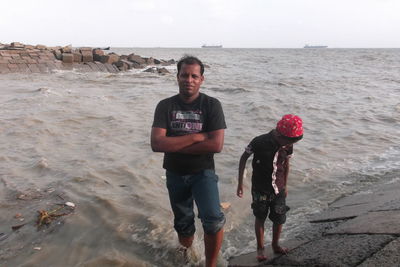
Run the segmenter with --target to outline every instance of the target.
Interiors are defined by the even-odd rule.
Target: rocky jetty
[[[17,42],[9,44],[0,44],[0,74],[15,73],[44,73],[56,70],[75,70],[85,72],[106,72],[115,73],[132,69],[144,69],[148,72],[163,74],[170,73],[164,66],[175,64],[175,60],[161,60],[150,57],[151,58],[142,57],[133,53],[128,55],[119,55],[115,53],[105,53],[105,49],[88,47],[84,47],[74,48],[70,45],[66,46],[48,47],[44,45],[28,45]]]
[[[269,246],[267,254],[269,260],[261,263],[256,261],[256,252],[234,257],[229,262],[229,266],[243,267],[252,266],[355,266],[363,267],[376,266],[400,266],[400,189],[400,180],[386,184],[378,185],[368,190],[341,198],[330,204],[328,209],[310,218],[310,225],[300,238],[282,243],[290,249],[288,255],[278,255],[273,253]]]

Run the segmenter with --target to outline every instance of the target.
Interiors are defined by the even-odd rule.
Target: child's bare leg
[[[255,231],[257,242],[257,257],[258,261],[263,261],[267,259],[267,258],[264,254],[264,226],[265,220],[260,220],[262,219],[255,218]]]
[[[279,244],[280,235],[282,230],[283,225],[281,224],[275,224],[274,222],[273,227],[273,234],[272,245],[271,243],[274,252],[280,254],[287,254],[288,250],[288,248],[282,247]]]

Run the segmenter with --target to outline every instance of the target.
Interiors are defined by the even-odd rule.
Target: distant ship
[[[326,48],[329,46],[317,45],[309,45],[307,44],[303,47],[306,48]]]
[[[205,44],[200,47],[204,48],[222,48],[222,45],[207,45]]]

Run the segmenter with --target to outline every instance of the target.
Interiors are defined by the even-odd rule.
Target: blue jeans
[[[193,210],[195,201],[199,212],[198,216],[201,220],[204,231],[207,234],[215,234],[221,229],[225,223],[225,217],[220,208],[220,204],[218,188],[218,177],[213,170],[207,169],[194,174],[186,175],[180,175],[166,170],[167,184],[171,206],[174,214],[174,227],[178,234],[182,236],[192,236],[195,232],[195,226],[194,221],[195,215]]]

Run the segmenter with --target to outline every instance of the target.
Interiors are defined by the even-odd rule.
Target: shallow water
[[[167,194],[161,153],[153,153],[150,148],[149,137],[154,109],[159,100],[177,93],[175,66],[170,66],[171,74],[162,76],[137,70],[120,74],[63,72],[47,74],[9,74],[0,76],[0,138],[0,180],[0,232],[9,234],[8,238],[0,242],[0,260],[9,266],[108,266],[178,266],[180,261]],[[134,53],[164,59],[178,59],[184,54],[192,54],[200,57],[207,65],[202,91],[222,101],[228,127],[223,152],[215,156],[217,172],[220,178],[220,198],[233,204],[226,212],[227,219],[222,255],[223,259],[255,249],[255,243],[249,193],[251,165],[248,161],[245,197],[241,199],[236,198],[237,168],[239,158],[244,148],[253,137],[274,128],[277,120],[284,114],[295,113],[303,118],[305,130],[304,140],[295,145],[295,154],[291,162],[288,203],[291,208],[282,238],[288,239],[303,231],[309,215],[326,207],[328,203],[341,196],[377,183],[387,183],[400,178],[400,97],[400,49],[170,49],[120,48],[113,51],[122,54]],[[9,227],[17,223],[12,216],[21,212],[27,220],[36,216],[36,210],[47,208],[61,201],[66,199],[78,205],[75,212],[62,220],[57,227],[37,231],[33,223],[27,225],[12,234]],[[191,263],[199,265],[203,253],[201,225],[197,222],[195,250],[199,257]],[[15,197],[21,194],[28,196],[28,200],[20,200]],[[266,241],[271,239],[268,231]],[[42,250],[34,250],[38,245]]]

